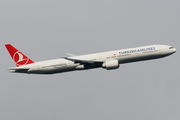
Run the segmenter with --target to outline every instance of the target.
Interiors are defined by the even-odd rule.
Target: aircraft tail
[[[14,47],[10,44],[6,44],[5,47],[6,47],[8,51],[15,63],[17,67],[24,65],[30,64],[35,62],[33,61],[29,58],[26,56],[21,52]]]

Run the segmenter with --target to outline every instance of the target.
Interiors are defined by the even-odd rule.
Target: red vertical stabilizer
[[[8,51],[15,63],[17,67],[24,65],[27,65],[33,63],[35,62],[33,61],[29,58],[26,56],[21,52],[14,47],[10,44],[6,44],[5,47],[6,47]]]

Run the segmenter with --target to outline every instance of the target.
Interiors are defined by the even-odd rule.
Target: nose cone
[[[169,55],[170,55],[176,52],[177,51],[174,47],[170,46],[166,47],[166,51],[165,49],[166,53],[165,51],[164,54]]]
[[[175,53],[177,51],[174,47],[172,50],[171,48],[171,54]]]

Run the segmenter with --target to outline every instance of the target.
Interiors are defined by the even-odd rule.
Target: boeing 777
[[[57,59],[38,62],[33,61],[18,50],[10,44],[5,44],[6,47],[15,63],[17,67],[7,69],[11,72],[18,73],[39,74],[48,74],[61,73],[71,71],[80,70],[84,70],[96,68],[103,68],[109,70],[118,69],[120,65],[121,64],[140,61],[155,59],[165,57],[170,55],[176,52],[176,49],[171,46],[163,45],[154,45],[139,47],[126,49],[111,51],[98,53],[83,55],[78,56],[71,54],[67,54],[71,56],[69,57],[64,57]]]

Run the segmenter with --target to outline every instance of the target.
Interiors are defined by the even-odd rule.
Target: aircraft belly
[[[29,72],[29,73],[40,74],[51,74],[65,72],[69,71],[73,71],[77,65],[73,65],[69,66],[65,65],[61,66],[56,65],[53,65],[49,66],[44,66],[40,68]]]
[[[164,55],[156,54],[152,54],[150,55],[142,55],[134,57],[131,57],[127,58],[129,57],[125,58],[119,59],[119,63],[122,64],[123,63],[127,63],[140,61],[149,60],[161,58],[166,56]]]

